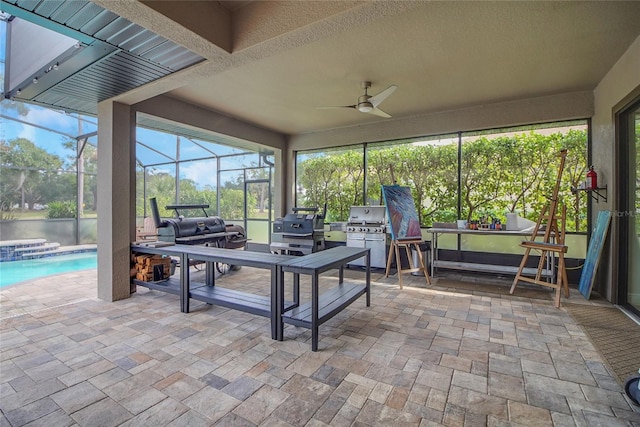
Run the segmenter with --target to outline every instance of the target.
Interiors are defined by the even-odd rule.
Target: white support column
[[[130,297],[130,243],[135,235],[135,112],[130,106],[115,102],[107,101],[98,104],[98,254],[98,298],[108,301],[114,301]]]

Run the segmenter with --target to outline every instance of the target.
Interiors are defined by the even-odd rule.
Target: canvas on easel
[[[420,244],[423,242],[419,219],[414,200],[411,194],[411,188],[397,185],[390,186],[382,186],[382,192],[391,231],[391,245],[387,262],[385,277],[389,276],[391,265],[395,255],[397,267],[399,283],[400,288],[402,289],[402,273],[423,272],[429,285],[431,284],[430,278],[428,274],[420,248]],[[406,253],[409,264],[409,269],[402,269],[400,254],[400,248],[404,248]],[[413,265],[413,260],[410,249],[416,250],[418,255],[418,266]]]

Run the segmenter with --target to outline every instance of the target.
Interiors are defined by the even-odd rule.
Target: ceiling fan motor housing
[[[363,95],[358,98],[358,103],[357,107],[360,112],[368,112],[373,111],[374,107],[370,101],[369,103],[369,99],[372,97],[368,95]]]

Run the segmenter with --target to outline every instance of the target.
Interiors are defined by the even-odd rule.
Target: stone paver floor
[[[437,279],[427,288],[422,277],[405,278],[405,288],[399,291],[396,278],[373,274],[371,307],[366,307],[363,297],[321,327],[319,352],[311,352],[310,330],[286,325],[284,342],[271,340],[268,319],[193,301],[191,314],[180,313],[178,297],[141,288],[128,299],[112,303],[97,299],[95,269],[11,286],[0,291],[0,426],[214,426],[432,426],[640,426],[640,415],[628,402],[624,393],[585,334],[564,309],[555,309],[547,290],[518,289],[515,296],[482,287],[476,291],[456,290],[456,279]],[[245,268],[217,280],[217,284],[265,294],[269,281],[263,271]],[[348,270],[347,278],[361,281],[363,272]],[[587,303],[578,293],[572,292],[571,303]],[[323,276],[323,283],[335,283],[335,276]]]

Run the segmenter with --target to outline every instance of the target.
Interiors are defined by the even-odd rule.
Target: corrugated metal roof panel
[[[79,30],[89,22],[96,16],[100,14],[104,9],[97,5],[93,3],[88,3],[83,7],[76,13],[71,16],[65,23],[69,27]]]
[[[165,39],[148,30],[142,31],[134,37],[128,40],[122,44],[122,47],[132,53],[137,55],[141,55],[145,52],[165,42]]]
[[[129,21],[121,17],[118,17],[113,21],[109,23],[104,27],[100,30],[94,34],[94,37],[112,44],[110,41],[115,35],[122,31],[126,28],[133,24]]]
[[[41,1],[39,5],[34,9],[37,14],[47,17],[50,17],[58,8],[62,6],[64,2],[60,0],[51,0],[49,1]]]
[[[168,58],[164,63],[164,65],[171,69],[175,70],[179,70],[188,66],[192,65],[198,61],[193,60],[199,57],[199,56],[189,51],[184,51],[178,52],[172,58]]]
[[[76,0],[72,1],[65,1],[62,6],[57,9],[50,17],[54,21],[66,25],[68,20],[89,3],[87,0]]]
[[[114,35],[107,40],[108,43],[115,45],[121,48],[127,42],[141,33],[144,32],[143,28],[135,24],[130,24]]]
[[[29,12],[56,22],[51,27],[63,33],[65,28],[76,30],[96,40],[94,43],[105,42],[119,50],[114,54],[98,60],[83,68],[36,96],[32,101],[59,108],[94,114],[97,109],[95,103],[121,94],[204,60],[201,56],[113,13],[87,0],[4,0],[28,12],[22,18],[27,20]]]
[[[27,10],[32,11],[37,7],[41,0],[21,0],[17,2],[15,2],[15,5],[19,3],[20,7],[21,7]]]
[[[119,17],[116,14],[110,11],[102,10],[85,23],[79,30],[87,35],[94,36],[95,33]]]
[[[97,113],[97,103],[91,100],[87,100],[75,97],[65,92],[60,92],[53,89],[40,95],[33,100],[38,104],[67,111],[76,111],[96,115]]]

